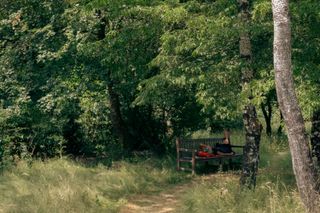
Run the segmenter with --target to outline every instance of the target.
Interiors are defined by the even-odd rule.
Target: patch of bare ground
[[[237,174],[227,173],[218,173],[214,174],[202,176],[198,176],[194,177],[192,181],[187,183],[181,184],[165,190],[158,194],[150,195],[137,195],[130,198],[127,203],[120,211],[120,213],[181,213],[183,208],[182,197],[186,191],[195,186],[201,182],[205,182],[218,181],[227,178],[237,178]]]

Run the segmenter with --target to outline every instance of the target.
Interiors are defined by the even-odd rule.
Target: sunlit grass
[[[45,162],[35,161],[30,165],[26,162],[19,162],[17,166],[6,170],[0,177],[0,212],[108,212],[118,212],[126,203],[128,198],[141,194],[157,194],[164,190],[174,187],[182,182],[194,181],[187,184],[182,196],[181,207],[177,212],[220,212],[249,213],[260,212],[285,213],[304,212],[295,183],[295,179],[292,170],[291,159],[287,142],[284,138],[270,137],[263,135],[260,148],[260,165],[256,189],[253,191],[240,189],[239,184],[240,170],[208,171],[204,165],[198,169],[198,175],[192,178],[189,173],[175,172],[175,157],[162,159],[150,158],[146,160],[134,159],[127,161],[115,162],[111,168],[99,164],[90,166],[67,159],[53,159]],[[231,136],[232,144],[244,144],[244,134],[239,131],[233,131]],[[198,132],[193,137],[218,137],[224,134],[204,135]]]
[[[134,163],[118,162],[115,168],[110,168],[100,165],[89,168],[67,159],[56,159],[45,162],[34,162],[31,166],[24,162],[20,162],[17,166],[9,171],[4,172],[0,177],[0,212],[118,212],[119,208],[125,204],[127,197],[134,194],[149,193],[155,193],[171,184],[174,184],[184,180],[184,174],[176,173],[171,165],[171,160],[163,160],[151,159]]]
[[[278,180],[278,182],[264,181],[259,183],[254,191],[244,190],[240,190],[238,183],[238,177],[232,177],[232,175],[226,175],[224,176],[219,176],[208,181],[200,183],[195,187],[189,190],[184,196],[184,207],[183,212],[233,212],[235,213],[276,212],[282,213],[287,212],[295,212],[299,213],[304,212],[304,210],[296,190],[289,188]]]

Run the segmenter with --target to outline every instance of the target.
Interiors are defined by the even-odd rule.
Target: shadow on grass
[[[221,164],[221,165],[217,162],[212,162],[200,164],[197,169],[197,173],[200,174],[208,174],[220,172],[239,171],[241,171],[242,167],[242,163],[237,161],[238,162],[232,162],[231,164],[227,161],[223,161]]]
[[[195,171],[197,175],[205,175],[212,174],[220,172],[241,172],[242,166],[242,161],[238,159],[237,160],[233,160],[231,164],[230,164],[228,159],[223,159],[225,160],[222,160],[221,164],[217,161],[204,162],[200,162],[196,164],[196,171]],[[191,169],[191,166],[188,167],[188,165],[184,165],[183,167],[187,167]],[[186,171],[185,173],[191,173]]]

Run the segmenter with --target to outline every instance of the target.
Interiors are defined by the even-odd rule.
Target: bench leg
[[[209,166],[209,162],[207,161],[205,161],[205,167],[208,167]]]
[[[180,168],[180,154],[178,150],[177,155],[177,169],[176,167],[177,171],[178,171],[182,170]]]
[[[233,165],[232,159],[230,157],[229,162],[229,170],[232,169],[230,170],[234,170]]]
[[[182,170],[180,168],[180,149],[179,151],[180,145],[180,139],[178,138],[176,138],[176,144],[177,158],[177,169],[176,167],[177,171],[178,171]]]
[[[192,175],[196,174],[195,173],[195,163],[196,165],[195,157],[195,153],[193,150],[192,155]]]
[[[223,167],[222,160],[220,157],[219,162],[219,171],[222,172],[223,171]]]

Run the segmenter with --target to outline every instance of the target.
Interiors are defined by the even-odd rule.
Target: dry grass
[[[120,207],[127,203],[126,199],[129,195],[156,192],[160,191],[163,187],[183,180],[183,174],[178,174],[165,163],[170,164],[170,161],[148,160],[132,164],[121,162],[117,164],[117,168],[109,169],[101,165],[89,168],[66,159],[58,159],[45,162],[34,162],[31,166],[21,161],[18,166],[6,172],[0,176],[0,212],[78,212],[118,212]]]
[[[189,175],[175,172],[174,159],[157,159],[139,160],[134,163],[119,162],[112,168],[108,168],[102,165],[87,167],[82,164],[66,159],[56,159],[45,162],[34,161],[31,166],[25,162],[21,162],[15,167],[6,171],[0,175],[0,212],[103,212],[117,212],[126,205],[128,198],[133,199],[137,195],[144,197],[151,195],[155,197],[160,192],[164,193],[174,189],[177,183],[190,181]],[[177,212],[195,212],[200,213],[204,212],[243,213],[259,212],[284,213],[304,212],[295,184],[295,180],[292,170],[290,154],[285,140],[264,137],[261,144],[260,168],[255,191],[245,190],[239,190],[239,171],[220,172],[204,176],[200,175],[193,178],[193,184],[185,184],[188,186],[179,197]],[[243,144],[243,138],[242,134],[234,132],[232,138],[234,144]]]

